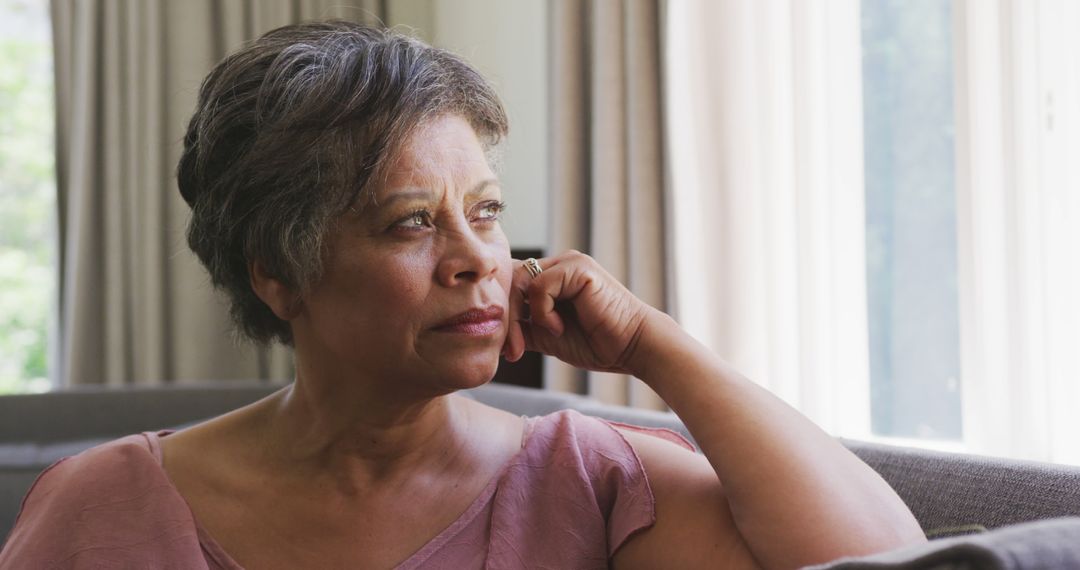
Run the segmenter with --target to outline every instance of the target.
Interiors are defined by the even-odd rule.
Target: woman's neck
[[[400,391],[374,390],[360,383],[322,383],[298,376],[296,383],[269,399],[263,415],[263,437],[268,455],[285,468],[302,477],[331,477],[336,488],[355,491],[399,483],[436,473],[445,473],[467,468],[472,419],[468,406],[463,406],[459,396],[407,397]]]

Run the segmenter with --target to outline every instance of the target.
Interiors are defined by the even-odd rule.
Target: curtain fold
[[[663,3],[655,0],[625,2],[618,0],[577,1],[557,0],[550,3],[551,47],[551,178],[550,239],[553,254],[572,248],[588,253],[644,301],[666,310],[666,256],[662,122],[660,29]],[[545,358],[545,388],[587,394],[606,402],[655,409],[666,409],[659,397],[640,380],[624,375],[579,371],[552,358]]]
[[[61,339],[60,386],[87,384],[117,385],[237,379],[291,380],[291,353],[278,345],[264,350],[234,339],[225,300],[212,290],[206,273],[186,245],[185,228],[189,213],[176,188],[174,171],[201,80],[222,57],[270,29],[303,20],[336,17],[366,21],[382,17],[382,2],[371,0],[189,0],[181,3],[161,0],[52,0],[57,104],[57,171],[61,259],[60,300]]]
[[[666,51],[666,103],[672,201],[671,218],[677,319],[689,332],[735,366],[833,434],[861,437],[869,434],[869,362],[866,309],[859,9],[857,0],[777,0],[686,0],[669,4]]]
[[[1076,250],[1080,240],[1080,167],[1075,158],[1080,139],[1080,75],[1075,58],[1080,46],[1075,30],[1080,23],[1080,5],[1064,0],[1011,1],[997,0],[989,2],[957,1],[954,13],[957,20],[957,167],[959,271],[963,428],[965,442],[973,452],[1037,460],[1080,464],[1080,416],[1074,412],[1080,397],[1080,296],[1080,276]]]

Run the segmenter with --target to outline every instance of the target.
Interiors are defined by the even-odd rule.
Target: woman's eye
[[[418,210],[411,213],[406,217],[395,223],[395,227],[402,228],[420,228],[425,226],[430,216],[426,210]]]
[[[505,210],[506,206],[505,202],[488,202],[479,211],[479,219],[489,221],[498,219],[501,212]]]

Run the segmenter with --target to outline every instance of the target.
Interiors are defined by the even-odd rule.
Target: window
[[[47,364],[52,316],[55,312],[56,273],[53,76],[51,34],[47,0],[0,0],[0,393],[43,391],[50,387]]]
[[[1014,3],[983,2],[864,0],[860,3],[866,214],[866,250],[872,432],[876,436],[952,441],[970,452],[1080,464],[1080,447],[1075,438],[1080,422],[1072,409],[1080,394],[1080,362],[1075,358],[1080,320],[1080,271],[1076,270],[1075,244],[1080,244],[1080,169],[1073,158],[1080,135],[1080,74],[1076,62],[1080,6],[1067,0],[1036,0]]]
[[[672,210],[674,295],[677,318],[701,342],[834,435],[1010,457],[1080,464],[1080,416],[1074,409],[1080,398],[1080,270],[1076,254],[1080,236],[1080,70],[1080,4],[1071,0],[960,2],[949,0],[862,0],[851,2],[675,2],[668,6],[665,103]]]
[[[866,249],[872,432],[882,436],[957,440],[961,438],[961,410],[955,171],[953,29],[951,0],[863,0],[861,9],[864,147],[866,207]]]

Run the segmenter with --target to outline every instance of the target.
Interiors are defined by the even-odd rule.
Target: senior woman
[[[192,209],[189,243],[230,301],[238,330],[257,342],[283,342],[295,349],[295,382],[259,402],[184,430],[139,433],[54,464],[35,483],[0,561],[4,568],[53,567],[300,568],[792,568],[924,540],[911,513],[881,478],[811,422],[746,379],[686,334],[670,317],[640,301],[587,255],[573,251],[523,263],[512,259],[498,217],[504,206],[490,155],[507,130],[507,117],[491,86],[459,58],[388,30],[341,22],[293,25],[272,31],[219,64],[204,82],[178,170],[179,188]],[[514,362],[527,350],[540,351],[582,368],[633,374],[648,383],[678,413],[701,446],[702,456],[670,433],[609,423],[572,412],[521,418],[455,394],[491,380],[501,355]]]

